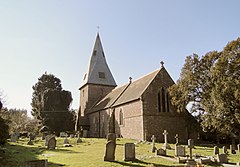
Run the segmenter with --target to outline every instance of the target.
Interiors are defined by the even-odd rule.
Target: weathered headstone
[[[27,144],[28,145],[33,145],[32,139],[31,136],[29,136],[29,140]]]
[[[223,153],[222,151],[223,154],[227,154],[227,147],[225,146],[224,145],[222,149]]]
[[[230,153],[232,154],[236,154],[235,147],[232,145],[230,145]]]
[[[48,134],[50,135],[46,135],[45,138],[45,146],[48,146],[48,143],[49,139],[54,135]]]
[[[67,136],[66,136],[64,140],[64,143],[62,144],[70,144],[68,139]]]
[[[65,132],[60,132],[60,137],[66,137],[67,135],[67,133]]]
[[[216,146],[214,146],[214,149],[213,154],[215,155],[219,154],[219,148]]]
[[[48,141],[48,147],[46,148],[51,149],[55,149],[56,145],[56,140],[55,136],[52,136]]]
[[[16,142],[18,138],[17,134],[16,133],[12,133],[14,134],[11,134],[11,140],[9,141],[13,142]]]
[[[192,159],[192,148],[194,147],[194,143],[193,139],[189,139],[188,141],[189,153],[190,159]]]
[[[30,161],[25,161],[25,167],[47,167],[48,165],[48,164],[47,160],[32,160]]]
[[[80,134],[78,134],[77,143],[81,143],[82,141],[80,137]]]
[[[166,149],[160,148],[161,149],[157,149],[155,153],[156,153],[156,155],[166,156],[167,152],[166,154]]]
[[[178,145],[179,143],[179,137],[177,133],[175,136],[176,141],[175,145]]]
[[[107,137],[106,151],[105,152],[104,161],[113,161],[115,160],[115,156],[116,142],[116,134],[114,133],[109,133]]]
[[[175,156],[180,156],[185,157],[186,155],[186,150],[184,146],[176,145],[175,148]]]
[[[124,148],[124,161],[134,161],[135,159],[135,144],[133,143],[125,143]]]
[[[163,133],[164,137],[164,143],[162,147],[164,149],[171,149],[170,145],[168,144],[167,139],[167,137],[168,133],[165,129]]]
[[[155,146],[155,142],[156,138],[153,134],[151,138],[152,142],[152,150],[151,150],[153,154],[155,152],[157,148]]]
[[[227,155],[225,154],[218,154],[217,157],[217,162],[222,163],[228,163]]]
[[[88,134],[88,131],[87,130],[83,130],[83,138],[87,138]]]

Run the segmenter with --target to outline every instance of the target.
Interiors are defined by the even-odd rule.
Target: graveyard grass
[[[34,141],[34,145],[27,145],[28,139],[21,139],[16,142],[8,142],[4,148],[5,150],[5,158],[0,160],[1,161],[0,166],[8,167],[13,166],[17,166],[19,167],[24,166],[24,162],[28,160],[47,159],[49,167],[63,166],[80,167],[97,167],[104,167],[131,166],[136,167],[149,166],[153,166],[158,167],[163,166],[183,166],[183,164],[179,164],[164,158],[156,157],[154,153],[151,153],[151,143],[138,143],[135,149],[137,161],[135,162],[126,162],[123,160],[124,156],[124,143],[129,142],[137,143],[136,142],[135,140],[123,139],[117,139],[117,143],[115,157],[115,162],[104,162],[103,159],[105,153],[105,149],[106,139],[88,138],[83,138],[81,143],[76,144],[76,139],[69,138],[69,142],[74,146],[72,147],[63,147],[63,142],[64,138],[57,138],[57,146],[55,150],[47,150],[45,146],[43,141],[39,138]],[[195,149],[193,149],[193,154],[213,156],[213,145],[207,145],[205,146],[195,146]],[[240,159],[240,155],[238,152],[237,154],[228,156],[230,162],[237,163]],[[170,150],[167,150],[167,156],[174,156],[174,149]],[[156,148],[161,148],[162,143],[156,143]],[[170,144],[173,149],[174,145]],[[219,150],[222,152],[222,149]]]

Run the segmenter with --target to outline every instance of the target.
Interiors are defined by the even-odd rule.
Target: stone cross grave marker
[[[114,133],[109,133],[107,137],[106,151],[105,152],[104,161],[113,161],[115,160],[115,156],[116,142],[116,134]]]
[[[176,145],[175,146],[175,156],[179,157],[177,156],[185,157],[186,155],[186,150],[184,146]]]
[[[216,146],[214,146],[214,149],[213,154],[215,155],[219,154],[219,148]]]
[[[227,147],[225,146],[224,145],[222,149],[223,153],[222,151],[223,154],[227,154]]]
[[[124,161],[134,161],[135,159],[135,144],[133,143],[125,143],[124,148]]]
[[[151,150],[153,154],[155,152],[157,148],[155,146],[155,142],[156,138],[153,134],[151,138],[152,142],[152,150]]]
[[[162,147],[164,149],[171,149],[171,148],[167,141],[167,137],[168,133],[167,130],[164,130],[163,134],[164,136],[164,143]]]
[[[194,143],[193,139],[189,139],[188,142],[189,152],[190,156],[189,154],[190,158],[191,160],[192,158],[192,148],[194,147]]]
[[[179,138],[178,134],[175,135],[176,143],[174,144],[178,145],[179,143]]]

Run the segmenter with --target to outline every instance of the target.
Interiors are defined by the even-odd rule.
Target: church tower
[[[84,76],[83,80],[83,84],[80,88],[80,108],[81,116],[85,116],[89,109],[100,100],[110,92],[117,86],[112,74],[107,64],[107,63],[103,49],[100,38],[99,34],[98,32],[96,39],[93,49],[89,65],[87,73]]]

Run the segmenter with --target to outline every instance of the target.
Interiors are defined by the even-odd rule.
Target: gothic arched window
[[[157,97],[158,101],[158,111],[161,112],[169,112],[170,108],[169,107],[169,93],[165,90],[166,89],[162,87],[159,92],[157,96],[159,97]]]

